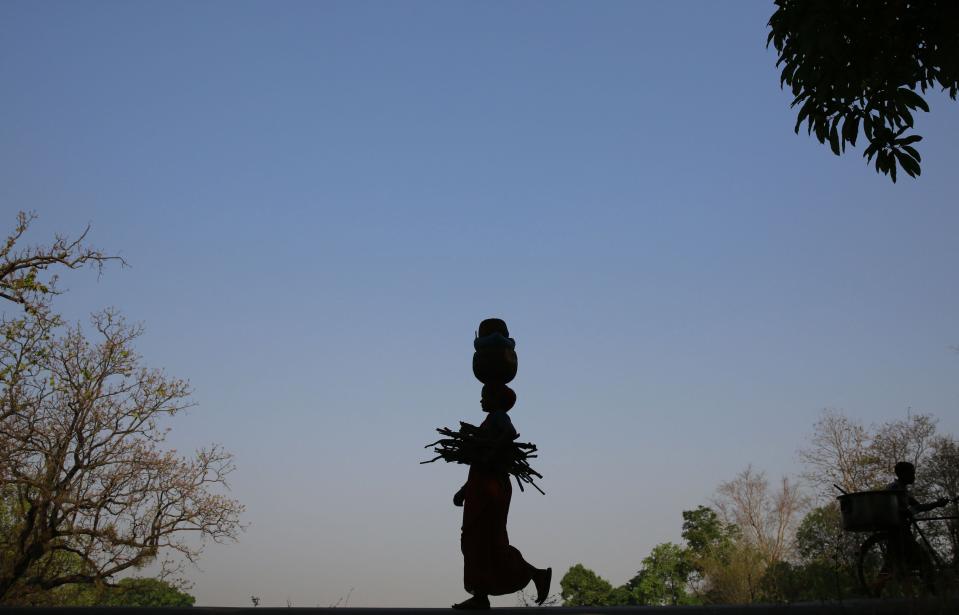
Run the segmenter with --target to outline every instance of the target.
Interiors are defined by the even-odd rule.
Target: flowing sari
[[[464,588],[473,595],[503,595],[520,591],[530,582],[536,569],[524,560],[520,552],[509,544],[507,521],[512,491],[508,473],[475,463],[470,469],[466,485],[461,540],[461,548],[464,558]],[[489,430],[492,417],[491,413],[479,427]]]

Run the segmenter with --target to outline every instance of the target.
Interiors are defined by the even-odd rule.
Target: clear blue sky
[[[170,443],[183,452],[215,440],[237,455],[232,493],[247,505],[250,527],[237,545],[211,546],[192,576],[199,605],[248,605],[252,593],[269,605],[326,606],[353,590],[351,606],[443,606],[462,598],[459,514],[449,501],[465,477],[465,467],[417,466],[436,426],[482,420],[470,364],[474,328],[487,315],[506,318],[517,340],[520,364],[513,420],[524,437],[539,443],[546,496],[515,493],[510,537],[532,563],[562,571],[580,561],[617,584],[632,576],[655,543],[679,538],[682,510],[706,502],[717,485],[750,463],[774,477],[799,471],[797,453],[822,407],[838,408],[869,423],[904,416],[908,407],[939,415],[944,432],[959,433],[959,329],[959,211],[955,197],[959,105],[937,94],[917,121],[922,135],[923,177],[893,185],[853,152],[841,158],[793,128],[794,116],[764,40],[772,2],[679,3],[597,2],[6,2],[0,4],[0,199],[7,229],[19,208],[39,212],[33,241],[93,224],[92,243],[125,256],[132,268],[70,274],[60,307],[73,318],[111,304],[148,328],[138,347],[149,364],[191,380],[199,406],[176,423]]]

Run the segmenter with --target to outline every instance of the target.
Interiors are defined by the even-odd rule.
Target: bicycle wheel
[[[892,577],[892,570],[887,555],[887,538],[885,534],[877,533],[868,537],[861,545],[857,565],[857,572],[862,590],[868,597],[880,597]]]

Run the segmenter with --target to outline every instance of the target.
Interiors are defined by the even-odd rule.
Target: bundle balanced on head
[[[542,477],[528,466],[527,460],[535,456],[536,445],[517,442],[518,435],[507,413],[516,403],[516,394],[507,384],[515,377],[518,365],[515,344],[504,320],[494,318],[481,321],[474,343],[473,373],[482,382],[481,407],[488,415],[478,427],[462,422],[460,430],[438,429],[446,438],[430,445],[438,455],[432,461],[440,458],[470,465],[468,480],[453,498],[454,505],[464,507],[461,540],[461,548],[464,558],[464,587],[472,597],[452,607],[459,609],[489,609],[489,596],[516,593],[533,581],[539,605],[547,598],[551,580],[551,568],[539,569],[526,562],[519,551],[510,545],[506,527],[512,491],[509,475],[513,475],[521,489],[524,482],[537,487],[531,477]]]

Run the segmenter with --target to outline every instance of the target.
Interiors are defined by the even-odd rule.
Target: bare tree
[[[848,493],[880,488],[891,481],[895,464],[900,461],[910,461],[919,468],[929,455],[936,432],[936,419],[928,414],[908,412],[905,419],[886,422],[876,427],[867,427],[837,411],[825,409],[816,424],[808,447],[799,451],[799,456],[806,468],[803,477],[816,487],[820,495],[829,496],[835,494],[834,483]]]
[[[833,482],[849,492],[883,488],[893,479],[895,463],[902,461],[912,462],[917,469],[916,482],[911,491],[919,501],[932,501],[941,497],[954,498],[959,494],[959,450],[953,437],[937,435],[937,419],[930,414],[916,413],[909,409],[904,419],[888,421],[868,428],[836,411],[825,411],[816,424],[810,447],[800,451],[800,456],[806,467],[804,477],[819,488],[820,495],[834,496]],[[959,561],[959,526],[953,520],[943,524],[935,522],[924,527],[924,534],[955,561]],[[959,510],[953,503],[952,514]]]
[[[746,542],[757,550],[767,565],[791,557],[794,530],[807,506],[807,500],[795,483],[784,477],[775,491],[771,490],[764,473],[754,471],[750,465],[733,479],[719,485],[714,503],[725,522],[734,524],[739,527]]]
[[[328,608],[337,608],[341,606],[345,607],[348,606],[349,601],[352,594],[355,588],[351,587],[348,591],[345,597],[345,601],[343,596],[340,596],[337,601],[328,605]]]
[[[44,391],[35,387],[39,358],[46,350],[45,342],[49,339],[52,331],[62,324],[60,318],[50,312],[50,299],[61,292],[57,287],[58,274],[48,272],[54,268],[76,269],[85,265],[94,265],[100,272],[105,263],[114,260],[127,265],[121,257],[108,255],[84,243],[90,230],[89,224],[75,240],[58,234],[50,245],[22,245],[25,234],[38,215],[19,211],[14,231],[0,244],[0,298],[24,306],[24,314],[7,315],[5,311],[0,319],[0,331],[6,343],[0,362],[0,394],[3,398],[0,408],[0,426],[18,410],[19,405],[38,402]],[[4,440],[4,430],[0,428],[0,483],[5,485],[16,449],[11,442]]]
[[[128,325],[112,310],[93,316],[96,342],[89,341],[78,325],[54,337],[55,319],[33,316],[4,323],[4,339],[0,339],[1,399],[0,437],[4,450],[2,504],[6,507],[5,526],[0,534],[0,604],[14,602],[32,593],[74,583],[108,582],[117,573],[160,560],[161,579],[181,569],[172,556],[195,562],[203,543],[190,537],[220,541],[237,539],[243,505],[215,491],[227,486],[226,477],[233,469],[231,455],[215,445],[186,459],[160,447],[168,430],[160,422],[190,406],[188,383],[144,367],[132,347],[142,328]]]
[[[58,318],[49,316],[46,308],[40,308],[28,317],[12,319],[3,318],[0,322],[0,485],[8,486],[13,468],[24,462],[23,457],[28,453],[23,447],[18,445],[13,426],[15,422],[22,423],[24,419],[19,417],[29,408],[40,406],[49,393],[49,387],[45,382],[42,364],[48,351],[48,342],[54,330],[60,323]]]
[[[919,467],[926,459],[931,451],[932,442],[936,434],[937,419],[928,414],[914,414],[910,408],[905,419],[883,423],[874,431],[870,445],[870,450],[886,480],[891,473],[896,463],[900,461],[908,461]]]
[[[799,451],[800,458],[806,468],[803,477],[816,487],[820,494],[834,493],[834,484],[849,492],[861,491],[874,487],[881,481],[879,465],[870,448],[871,435],[865,426],[834,410],[825,409],[815,424],[809,447]]]
[[[57,288],[57,274],[43,275],[52,267],[76,269],[86,265],[93,265],[100,268],[108,261],[114,260],[126,265],[125,261],[119,256],[110,256],[84,243],[90,230],[89,224],[75,240],[57,234],[51,245],[18,246],[30,225],[37,218],[36,214],[20,211],[15,229],[0,246],[0,298],[21,304],[29,311],[46,304],[49,297],[61,293]]]

